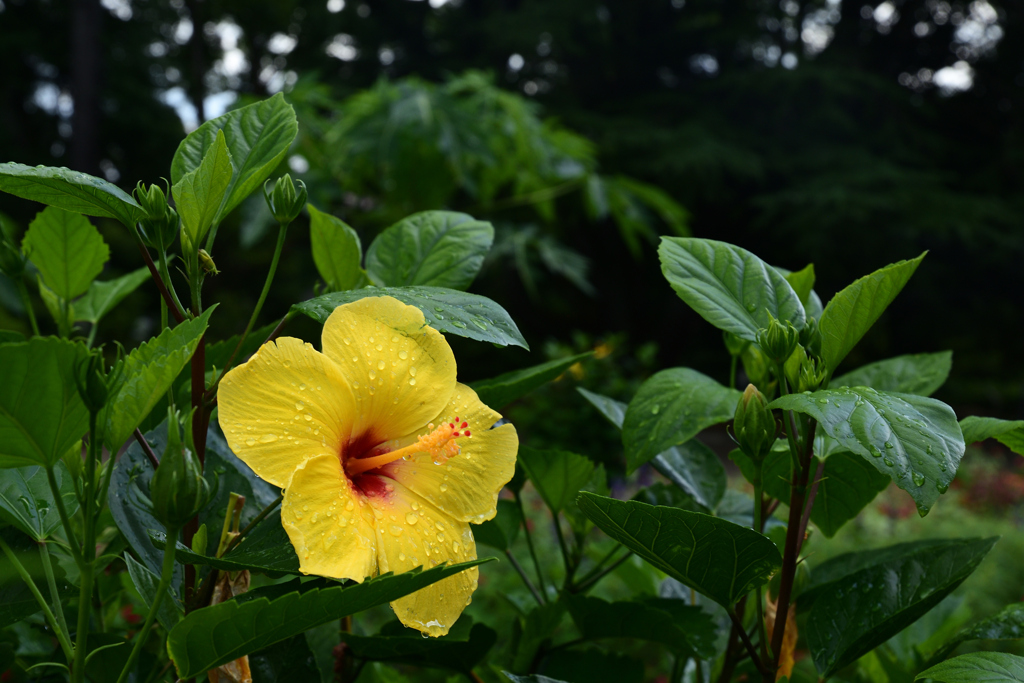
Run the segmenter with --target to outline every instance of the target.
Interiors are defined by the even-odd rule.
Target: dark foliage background
[[[593,140],[602,174],[625,174],[657,185],[687,208],[692,234],[738,243],[777,265],[795,269],[814,261],[823,298],[877,267],[931,250],[915,279],[849,359],[849,366],[901,353],[954,349],[954,373],[940,397],[962,408],[1010,417],[1022,412],[1024,361],[1021,354],[1022,165],[1024,128],[1024,7],[1019,2],[857,1],[591,0],[337,0],[310,2],[279,0],[2,0],[0,7],[0,158],[31,164],[64,165],[130,186],[168,176],[169,161],[184,132],[178,109],[196,121],[217,113],[235,92],[252,99],[291,88],[324,117],[335,103],[384,79],[417,76],[436,83],[472,68],[491,72],[499,85],[536,101],[547,116]],[[578,329],[592,342],[616,332],[624,350],[657,341],[657,366],[686,364],[725,379],[719,336],[678,300],[661,278],[653,242],[632,255],[610,219],[594,221],[575,202],[557,199],[559,239],[589,259],[590,294],[564,279],[550,278],[532,295],[503,258],[492,262],[475,289],[505,304],[537,350],[548,340],[569,341]],[[210,298],[226,301],[213,332],[226,336],[241,330],[272,249],[272,238],[224,228],[216,257],[223,274],[209,283]],[[264,322],[313,292],[307,230],[294,227]],[[456,349],[468,380],[543,359],[468,346]],[[100,335],[143,338],[155,323],[137,316],[152,293],[143,287]],[[139,266],[132,242],[115,225],[103,225],[115,275]],[[381,225],[357,203],[332,207],[369,239]],[[0,209],[23,227],[36,209],[4,195]],[[20,326],[16,311],[0,319],[3,326]],[[231,221],[246,220],[244,206]]]

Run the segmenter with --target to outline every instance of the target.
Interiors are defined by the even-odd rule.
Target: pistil
[[[434,462],[440,464],[460,453],[460,447],[455,439],[464,436],[471,437],[467,422],[460,422],[457,416],[454,422],[443,424],[435,428],[434,423],[428,424],[429,434],[418,437],[417,442],[391,452],[370,457],[349,459],[345,464],[345,470],[350,478],[367,471],[375,469],[404,458],[409,455],[424,452],[429,453]]]

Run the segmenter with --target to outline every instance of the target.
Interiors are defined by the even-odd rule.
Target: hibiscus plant
[[[520,445],[516,427],[495,412],[565,372],[579,357],[551,361],[469,385],[460,383],[448,335],[503,346],[529,347],[510,315],[493,300],[467,292],[495,238],[492,226],[462,213],[428,210],[381,231],[364,253],[358,235],[341,220],[309,204],[305,186],[286,175],[271,181],[297,135],[296,115],[280,94],[205,123],[183,140],[171,163],[169,188],[139,185],[133,197],[105,180],[60,168],[0,164],[0,190],[45,205],[19,242],[5,233],[0,244],[0,268],[16,285],[34,334],[0,331],[0,623],[17,642],[0,640],[3,680],[138,681],[404,680],[547,681],[560,670],[567,680],[640,680],[617,668],[613,644],[627,638],[660,647],[673,681],[853,678],[856,663],[932,610],[976,568],[997,539],[926,540],[816,561],[804,544],[830,538],[893,481],[925,516],[949,487],[968,443],[992,437],[1021,452],[1024,423],[973,417],[958,421],[950,407],[930,397],[951,371],[948,352],[903,356],[836,375],[845,357],[904,287],[924,257],[896,263],[858,280],[823,304],[814,290],[814,267],[789,273],[734,245],[704,239],[664,237],[659,250],[666,280],[689,306],[722,332],[733,366],[728,386],[689,368],[667,368],[647,380],[628,404],[580,389],[578,407],[621,428],[629,500],[611,496],[606,470],[581,454]],[[204,279],[217,273],[214,244],[224,218],[260,188],[278,227],[278,239],[257,304],[241,334],[219,341],[207,336],[217,305],[203,300]],[[889,680],[989,681],[987,671],[1024,681],[1024,660],[1002,652],[949,656],[968,639],[1016,639],[1024,625],[1024,610],[1013,608],[915,651],[913,662],[888,663]],[[295,304],[282,319],[258,328],[290,224],[307,210],[319,295]],[[148,280],[159,293],[160,332],[134,349],[94,348],[97,326],[125,297]],[[462,614],[490,567],[477,542],[502,556],[523,588],[500,649],[497,631]],[[98,281],[110,249],[86,215],[120,222],[137,244],[143,267],[118,279]],[[729,455],[753,489],[753,498],[728,485],[723,463],[697,436],[711,426],[728,423],[737,448]],[[660,580],[658,592],[608,601],[594,594],[606,577],[629,568]],[[353,623],[353,615],[389,603],[397,619],[372,636]],[[327,626],[334,639],[328,667],[316,667],[307,634]],[[322,324],[319,348],[283,333],[297,315]],[[551,530],[562,561],[555,572],[540,545],[537,524]],[[42,336],[29,288],[37,290],[58,334]],[[605,648],[581,650],[591,667],[554,666],[560,655],[597,643]],[[639,487],[637,474],[654,470],[661,481]],[[794,669],[797,644],[812,656]]]

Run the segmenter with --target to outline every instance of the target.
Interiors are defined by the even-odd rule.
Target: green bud
[[[775,363],[783,363],[789,358],[799,341],[799,331],[788,321],[783,323],[773,317],[769,314],[770,322],[768,328],[759,330],[756,338],[758,344],[766,356]]]
[[[146,245],[165,253],[173,243],[180,230],[180,220],[175,210],[169,206],[165,193],[158,185],[151,185],[147,190],[140,181],[135,191],[136,198],[147,214],[140,222],[142,239]]]
[[[763,395],[753,384],[749,384],[738,402],[733,423],[733,437],[744,454],[756,461],[761,461],[768,455],[776,438],[777,426],[773,415],[767,407],[768,403]]]
[[[206,524],[204,522],[199,528],[193,537],[191,549],[195,553],[204,555],[207,553],[208,537],[208,532]]]
[[[200,265],[207,274],[218,275],[220,271],[216,267],[215,263],[209,253],[204,249],[200,249],[198,252],[198,256]]]
[[[161,457],[160,464],[150,481],[150,496],[152,500],[154,517],[162,523],[169,531],[179,529],[186,523],[208,502],[210,495],[209,487],[202,474],[201,467],[195,454],[190,426],[191,420],[187,419],[183,438],[177,410],[168,409],[168,430],[167,445]]]
[[[751,342],[727,331],[723,331],[723,340],[726,348],[731,356],[739,356],[750,346]]]
[[[116,394],[120,388],[122,376],[122,364],[116,364],[116,369],[108,373],[101,349],[95,349],[75,364],[74,378],[80,395],[88,410],[92,413],[98,413],[106,404],[109,398]]]
[[[808,355],[802,346],[798,346],[785,364],[784,371],[792,392],[799,393],[818,390],[824,382],[826,373],[823,363],[815,357]]]
[[[817,321],[813,318],[808,318],[804,327],[800,332],[799,342],[807,351],[811,356],[820,357],[822,340]]]
[[[303,181],[294,182],[288,173],[277,180],[272,193],[267,192],[268,180],[264,187],[264,195],[271,212],[279,223],[286,225],[291,223],[301,212],[305,205],[308,194]]]

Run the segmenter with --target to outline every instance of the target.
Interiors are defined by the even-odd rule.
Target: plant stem
[[[280,223],[278,237],[270,266],[260,295],[247,324],[229,359],[211,385],[211,392],[214,391],[220,380],[231,366],[258,318],[272,284],[283,248],[289,223]]]
[[[580,581],[581,584],[587,581],[594,575],[599,572],[602,567],[617,553],[619,549],[623,547],[620,543],[616,543],[608,553],[599,561],[595,565]],[[570,592],[574,592],[571,586],[570,588]]]
[[[132,231],[134,237],[141,256],[146,264],[155,283],[177,322],[183,322],[185,319],[184,313],[179,308],[169,292],[163,280],[158,272],[150,254],[138,233],[138,229],[133,226]]]
[[[167,528],[167,537],[168,541],[165,545],[161,576],[149,612],[142,628],[136,635],[132,651],[116,683],[124,683],[127,679],[128,675],[136,660],[155,620],[159,608],[167,592],[173,578],[174,558],[177,544],[172,540],[177,537],[178,529]]]
[[[575,586],[571,592],[578,592],[587,590],[616,569],[633,555],[633,551],[629,551],[605,569],[596,574],[592,574]]]
[[[754,489],[754,507],[753,516],[754,520],[753,529],[759,533],[762,533],[764,522],[762,518],[763,506],[762,462],[755,462]],[[766,662],[771,661],[768,656],[764,617],[762,588],[758,586],[755,590],[757,630],[759,637],[762,660]]]
[[[729,382],[729,388],[735,388],[736,386],[737,369],[739,356],[733,355],[731,357],[730,369]]]
[[[69,663],[74,659],[74,652],[66,631],[66,626],[62,629],[45,599],[42,595],[32,578],[7,543],[0,536],[0,548],[14,567],[30,590],[42,610],[47,621],[57,637]],[[59,610],[61,605],[55,594],[54,599]],[[52,591],[56,592],[55,585]]]
[[[92,608],[92,598],[95,564],[95,524],[94,517],[97,452],[99,445],[97,426],[97,413],[90,412],[90,425],[85,474],[83,503],[83,520],[84,536],[81,550],[82,554],[78,616],[74,665],[72,669],[72,683],[81,683],[85,676],[85,659],[88,652],[89,619]]]
[[[159,255],[159,267],[162,278],[166,288],[174,304],[171,308],[176,308],[182,312],[186,308],[182,305],[174,287],[169,268],[169,260],[168,262],[166,251],[161,251]],[[161,298],[167,306],[167,301]]]
[[[801,518],[799,538],[802,539],[806,536],[806,531],[809,521],[818,489],[823,477],[823,471],[825,463],[824,458],[819,462],[807,500],[802,518]]]
[[[134,431],[134,436],[152,465],[154,470],[159,467],[159,461],[151,447],[148,443],[144,436],[137,427]]]
[[[22,278],[18,277],[16,281],[17,288],[24,308],[29,319],[30,325],[34,336],[40,336],[40,333],[30,297],[27,289]]]
[[[54,473],[52,466],[48,466],[46,470],[51,493],[54,497],[58,511],[68,542],[68,546],[75,561],[81,571],[82,565],[82,558],[75,532],[67,513]]]
[[[275,509],[283,500],[283,492],[278,497],[264,508],[245,528],[241,530],[235,538],[229,543],[225,549],[225,554],[230,551],[240,543],[243,538]]]
[[[57,620],[66,639],[69,632],[64,613],[62,608],[49,553],[46,541],[38,543],[41,562],[47,580],[48,588]],[[68,660],[70,664],[71,659],[69,656]]]
[[[505,552],[506,556],[532,595],[539,605],[543,605],[544,602],[540,594],[527,575],[521,565],[510,550],[506,549]]]
[[[741,640],[749,653],[753,662],[765,681],[773,681],[774,677],[765,665],[752,643],[741,621],[734,610],[729,610],[729,616],[737,630]]]
[[[516,491],[514,495],[523,523],[523,529],[529,551],[537,574],[540,591],[546,603],[547,601],[547,591],[540,565],[535,550],[521,497],[520,492]]]
[[[563,558],[566,575],[563,584],[563,588],[568,588],[572,581],[576,568],[571,559],[568,547],[565,541],[561,527],[559,515],[554,512],[553,519],[556,535]]]

